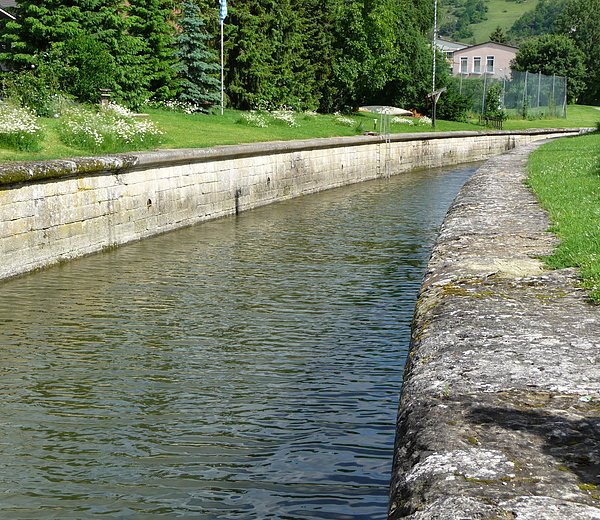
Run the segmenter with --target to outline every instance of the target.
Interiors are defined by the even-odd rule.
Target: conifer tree
[[[174,61],[173,49],[175,38],[174,12],[175,4],[173,0],[129,0],[127,9],[129,26],[129,33],[140,38],[143,43],[142,51],[144,72],[149,82],[149,89],[157,99],[170,99],[174,94]]]
[[[273,63],[274,56],[276,49],[273,40],[268,37],[272,21],[267,0],[243,0],[231,5],[226,23],[227,59],[226,83],[228,96],[233,106],[243,109],[255,109],[277,101],[273,80],[276,73]]]
[[[2,37],[8,49],[0,58],[17,70],[34,67],[38,70],[53,71],[60,77],[82,71],[76,64],[85,62],[87,71],[91,73],[95,69],[94,62],[101,61],[97,64],[104,72],[108,67],[110,74],[103,80],[109,84],[102,87],[114,89],[115,98],[133,106],[139,105],[148,95],[148,82],[143,69],[142,40],[128,32],[129,20],[124,14],[124,0],[73,0],[58,3],[52,0],[17,0],[17,20],[8,24]],[[77,80],[66,82],[67,92],[77,95]],[[82,47],[76,43],[87,40],[94,43]],[[74,49],[79,56],[73,56]],[[86,82],[91,78],[83,78]]]
[[[220,69],[217,56],[214,50],[207,45],[212,37],[205,32],[205,23],[201,16],[200,8],[192,0],[184,0],[181,6],[181,16],[178,22],[180,32],[176,40],[176,47],[175,56],[178,60],[175,69],[179,76],[179,85],[180,91],[178,97],[181,101],[193,104],[201,111],[207,111],[213,106],[220,102],[220,83],[218,76]]]
[[[497,26],[495,30],[490,34],[489,39],[492,43],[493,42],[504,44],[508,41],[506,36],[503,30],[500,26]]]

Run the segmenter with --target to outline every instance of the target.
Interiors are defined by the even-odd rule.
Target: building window
[[[489,73],[494,73],[494,56],[487,56],[486,61],[486,72]]]
[[[463,74],[467,74],[468,72],[468,57],[461,57],[460,60],[460,73]]]
[[[477,74],[481,74],[481,57],[474,57],[473,60],[473,73]]]

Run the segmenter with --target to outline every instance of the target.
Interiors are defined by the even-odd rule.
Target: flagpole
[[[219,15],[221,30],[221,115],[223,115],[224,109],[224,21],[227,16],[227,0],[219,0]]]
[[[221,116],[224,112],[224,21],[222,18],[220,23],[221,29]]]

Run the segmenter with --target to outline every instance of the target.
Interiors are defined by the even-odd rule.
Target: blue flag
[[[220,22],[223,23],[223,22],[227,16],[227,0],[220,0],[220,10],[219,14]]]

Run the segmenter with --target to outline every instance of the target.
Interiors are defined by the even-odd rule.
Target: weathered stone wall
[[[598,307],[589,303],[578,285],[575,270],[547,271],[539,258],[552,252],[558,241],[548,232],[549,220],[525,185],[527,156],[535,145],[529,145],[487,162],[463,188],[445,219],[417,302],[411,345],[399,409],[389,519],[409,518],[414,520],[503,519],[542,520],[600,520],[600,316]]]
[[[0,166],[0,279],[20,274],[66,260],[205,220],[223,216],[284,199],[416,168],[428,168],[484,159],[522,144],[565,132],[561,130],[542,130],[522,133],[514,132],[479,133],[473,132],[393,135],[389,144],[380,138],[368,136],[254,144],[198,150],[178,150],[28,164],[11,164]]]

